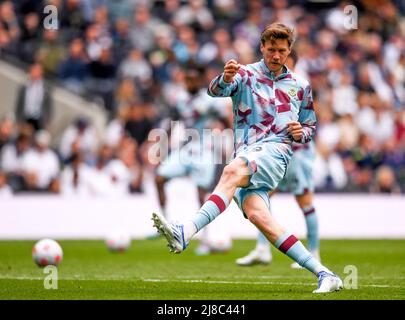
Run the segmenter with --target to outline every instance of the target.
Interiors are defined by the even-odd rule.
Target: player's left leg
[[[303,267],[316,275],[319,281],[318,288],[313,293],[320,293],[336,291],[342,288],[342,282],[340,278],[323,265],[316,259],[311,254],[296,237],[281,226],[270,213],[267,205],[263,198],[255,194],[251,194],[246,197],[242,205],[244,211],[247,215],[249,220],[259,229],[274,246],[289,257],[297,262]]]

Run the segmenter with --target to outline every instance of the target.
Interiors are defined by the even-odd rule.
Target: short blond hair
[[[268,40],[272,43],[279,39],[286,39],[290,49],[295,41],[295,37],[293,29],[290,28],[281,23],[274,23],[270,25],[269,25],[262,31],[260,39],[262,45],[264,45]]]

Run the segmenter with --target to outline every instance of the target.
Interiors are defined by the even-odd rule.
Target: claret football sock
[[[184,223],[184,230],[187,243],[195,233],[196,233],[211,222],[222,212],[228,207],[229,201],[225,195],[219,192],[217,192],[210,195],[210,196],[197,213],[191,220]]]
[[[282,252],[298,263],[299,265],[317,275],[320,271],[332,272],[324,266],[316,259],[312,255],[295,236],[287,231],[282,235],[280,236],[274,244],[276,248],[277,248]]]

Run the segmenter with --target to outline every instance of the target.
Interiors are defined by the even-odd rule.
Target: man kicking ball
[[[210,197],[193,217],[180,223],[169,223],[159,214],[152,215],[155,227],[166,237],[171,252],[180,253],[185,249],[193,236],[225,210],[233,197],[246,216],[266,237],[275,247],[318,277],[318,287],[313,293],[323,293],[336,291],[342,288],[342,280],[317,260],[311,254],[296,237],[279,224],[270,213],[268,192],[275,189],[286,173],[287,167],[292,155],[292,142],[306,143],[310,141],[315,131],[316,121],[312,98],[312,91],[309,82],[289,70],[285,65],[293,43],[293,31],[282,24],[276,23],[268,26],[262,31],[260,48],[263,58],[258,62],[244,66],[231,59],[225,64],[223,73],[212,80],[208,90],[209,95],[220,97],[228,96],[232,98],[234,115],[235,158],[224,169],[219,182]]]
[[[288,191],[294,194],[296,201],[304,216],[307,230],[307,246],[313,257],[320,261],[320,246],[318,220],[315,208],[313,204],[314,183],[313,176],[313,167],[315,159],[315,147],[313,141],[304,144],[293,142],[293,155],[288,167],[286,175],[276,188],[280,191]],[[249,266],[257,264],[268,264],[272,261],[272,257],[270,244],[266,237],[260,232],[259,232],[255,249],[251,251],[247,255],[236,260],[236,264],[243,266]],[[293,70],[298,58],[296,54],[293,50],[288,57],[286,63],[287,67]],[[291,264],[291,268],[302,268],[297,262]],[[270,198],[274,192],[270,192]]]

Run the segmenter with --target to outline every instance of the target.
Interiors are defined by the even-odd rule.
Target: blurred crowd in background
[[[354,192],[405,193],[405,4],[402,0],[326,1],[276,0],[272,1],[206,0],[168,0],[164,1],[120,0],[26,0],[0,1],[0,57],[24,66],[29,74],[29,82],[20,90],[12,116],[0,120],[0,195],[26,191],[103,195],[143,191],[143,171],[154,171],[147,158],[147,136],[152,128],[164,127],[167,120],[176,118],[176,101],[185,91],[185,70],[192,66],[205,70],[206,83],[221,71],[225,62],[233,57],[243,65],[260,60],[260,33],[266,25],[278,21],[294,28],[296,33],[295,49],[299,58],[295,70],[311,81],[318,120],[318,128],[316,136],[317,155],[314,168],[317,192]],[[56,83],[77,94],[100,103],[108,113],[110,121],[103,137],[98,137],[87,118],[79,118],[66,129],[58,146],[51,149],[51,138],[47,130],[52,119],[52,104],[49,97],[50,87]],[[43,29],[43,7],[48,4],[58,7],[58,30]],[[358,11],[357,29],[347,30],[345,7],[353,3]]]

